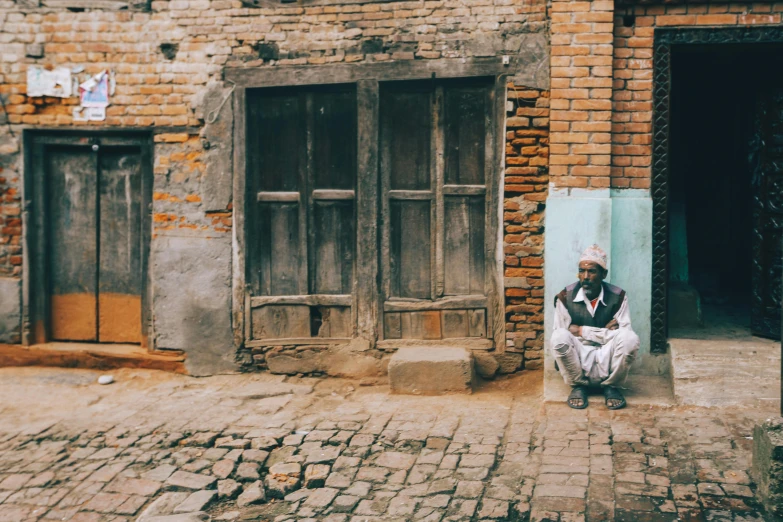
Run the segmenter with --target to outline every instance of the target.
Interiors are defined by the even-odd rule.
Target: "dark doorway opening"
[[[757,45],[685,46],[672,48],[671,70],[669,214],[668,301],[669,337],[734,337],[756,335],[780,338],[781,233],[783,214],[778,218],[774,209],[777,176],[783,174],[783,160],[777,168],[776,149],[783,149],[783,56],[780,45]]]

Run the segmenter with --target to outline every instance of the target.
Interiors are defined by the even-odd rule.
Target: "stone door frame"
[[[653,106],[651,195],[653,203],[653,226],[652,233],[653,245],[651,303],[651,353],[666,353],[668,348],[667,315],[668,265],[668,207],[670,164],[670,125],[671,65],[672,48],[689,45],[703,45],[783,43],[783,26],[759,26],[755,27],[686,27],[656,28],[654,33],[653,58]]]

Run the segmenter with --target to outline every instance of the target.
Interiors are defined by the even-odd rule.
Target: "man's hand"
[[[580,337],[581,335],[581,327],[577,325],[573,324],[572,323],[569,327],[569,331],[575,336]]]
[[[616,319],[613,318],[606,326],[605,328],[611,330],[615,330],[619,328],[619,324]]]

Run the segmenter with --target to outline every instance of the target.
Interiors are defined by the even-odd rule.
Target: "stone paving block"
[[[96,511],[102,513],[110,513],[116,511],[118,507],[128,500],[129,496],[128,495],[112,493],[98,493],[83,506],[83,509],[91,511]]]
[[[146,479],[138,479],[122,477],[118,477],[104,487],[103,491],[111,493],[113,492],[127,494],[137,495],[150,497],[155,495],[162,486],[161,482],[154,481]]]
[[[163,516],[158,516],[147,519],[143,522],[207,522],[211,519],[208,514],[204,512],[199,512],[197,513],[191,513],[175,514]]]
[[[247,486],[237,499],[237,506],[241,508],[249,505],[261,503],[266,500],[266,492],[263,484],[261,481],[257,481]]]
[[[218,433],[210,432],[200,432],[189,437],[181,441],[180,444],[187,446],[210,447],[215,441],[219,435]]]
[[[239,495],[242,490],[242,485],[238,482],[231,479],[227,479],[218,481],[217,486],[218,497],[222,499],[232,499]]]
[[[553,497],[576,498],[585,498],[586,494],[586,488],[578,486],[557,485],[547,484],[536,485],[534,492],[534,497]]]
[[[359,502],[359,504],[355,510],[355,514],[361,515],[380,516],[384,514],[388,508],[389,500],[379,499],[374,499],[370,500],[363,500]]]
[[[183,492],[167,492],[164,493],[150,504],[142,513],[140,517],[140,521],[145,519],[147,517],[162,515],[172,513],[174,508],[185,500],[190,494]]]
[[[248,450],[244,450],[242,454],[242,460],[245,462],[254,462],[259,464],[263,464],[269,456],[269,452],[257,449],[250,449]]]
[[[178,487],[195,490],[206,489],[215,484],[217,479],[214,477],[182,471],[177,471],[168,478],[165,484]]]
[[[217,496],[217,490],[201,490],[195,492],[190,495],[180,504],[173,509],[173,513],[186,513],[203,511]]]
[[[169,478],[177,469],[175,466],[168,464],[164,464],[158,466],[153,469],[146,472],[141,475],[142,478],[153,481],[163,482]]]
[[[321,488],[317,489],[314,489],[305,501],[303,505],[314,508],[326,508],[332,502],[339,492],[339,490],[332,488]]]
[[[120,515],[127,515],[131,516],[136,514],[147,502],[150,499],[146,498],[148,497],[132,495],[123,503],[116,509],[116,513]]]
[[[334,500],[332,504],[332,509],[337,512],[344,513],[351,512],[358,503],[360,501],[360,497],[349,495],[338,495]]]
[[[305,469],[304,484],[306,488],[319,488],[324,486],[330,473],[330,466],[323,464],[311,464]]]
[[[20,473],[6,476],[0,483],[0,490],[18,490],[22,488],[28,482],[32,479],[34,475],[29,473]]]
[[[255,481],[261,479],[259,471],[260,465],[254,462],[241,462],[235,472],[235,476],[239,479],[243,481]]]
[[[357,482],[352,483],[350,487],[343,492],[345,495],[349,495],[356,496],[363,498],[368,496],[372,488],[371,484],[367,482],[355,481]]]
[[[454,495],[459,498],[479,498],[483,492],[484,484],[480,481],[460,481],[457,485]]]

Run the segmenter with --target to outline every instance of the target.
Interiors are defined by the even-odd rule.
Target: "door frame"
[[[152,224],[153,146],[153,131],[117,128],[102,128],[94,130],[68,129],[25,129],[23,135],[24,182],[23,187],[23,233],[22,237],[24,257],[23,274],[23,332],[22,341],[24,345],[42,344],[51,341],[50,315],[50,295],[47,269],[49,261],[47,221],[47,192],[46,175],[41,163],[35,161],[41,147],[48,145],[81,146],[134,146],[140,149],[142,170],[141,175],[141,266],[142,276],[141,347],[149,348],[153,347],[153,330],[151,326],[151,288],[149,260]]]
[[[759,26],[755,27],[684,27],[656,28],[654,32],[653,57],[653,108],[651,194],[653,207],[652,240],[653,248],[652,260],[651,317],[651,353],[666,353],[668,348],[667,308],[668,290],[668,222],[670,163],[670,128],[671,58],[672,48],[689,45],[753,44],[783,43],[783,26]]]
[[[246,283],[246,249],[248,231],[245,222],[247,162],[247,90],[258,88],[356,83],[358,128],[356,202],[356,241],[352,314],[355,337],[365,339],[373,348],[382,337],[379,326],[384,313],[378,281],[380,266],[379,230],[377,224],[379,205],[379,91],[381,83],[395,81],[457,78],[494,77],[492,127],[497,134],[492,145],[492,169],[487,174],[487,196],[498,213],[489,221],[487,242],[491,247],[487,254],[487,271],[491,271],[487,291],[487,345],[481,349],[505,350],[505,309],[502,260],[497,254],[502,251],[502,197],[504,137],[506,89],[507,77],[514,74],[500,57],[474,59],[469,61],[447,59],[416,62],[390,62],[366,64],[338,64],[326,66],[292,66],[271,70],[265,67],[226,69],[223,78],[233,84],[234,134],[233,160],[234,170],[233,184],[232,271],[232,323],[235,347],[243,347],[251,338],[247,312],[251,309],[250,296]],[[297,339],[295,344],[331,344],[327,338],[312,338],[312,340]],[[447,345],[450,339],[442,339],[429,344]],[[421,346],[429,342],[418,340],[414,343]],[[402,340],[394,345],[403,345],[406,341]]]

